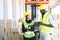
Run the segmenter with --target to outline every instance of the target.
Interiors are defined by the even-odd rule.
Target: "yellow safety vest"
[[[35,36],[35,35],[34,31],[28,30],[24,33],[24,37],[27,38],[31,38]],[[28,24],[25,20],[23,23],[24,23],[24,27],[26,28],[30,25],[33,25],[34,23],[33,19],[32,22]]]
[[[40,30],[41,33],[50,34],[51,33],[53,28],[51,27],[46,26],[44,25],[40,25],[39,29],[40,27]],[[51,15],[51,13],[50,15],[47,11],[43,17],[42,19],[42,13],[40,16],[40,22],[42,22],[46,24],[50,24],[49,18]]]

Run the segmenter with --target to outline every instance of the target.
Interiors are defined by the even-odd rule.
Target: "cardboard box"
[[[23,35],[20,34],[20,40],[23,40]]]
[[[0,24],[1,23],[5,24],[5,20],[0,20]]]
[[[7,24],[12,23],[12,22],[13,21],[8,19],[6,22]]]
[[[0,35],[3,34],[4,34],[4,27],[1,27],[0,25]]]
[[[12,40],[20,40],[20,37],[18,33],[14,33],[12,37]]]
[[[11,33],[10,32],[6,32],[7,38],[7,40],[11,40]]]
[[[20,35],[18,31],[16,30],[18,29],[14,30],[16,29],[12,29],[11,32],[11,39],[14,40],[20,40]]]
[[[18,28],[11,28],[11,32],[18,32]]]
[[[15,29],[11,29],[11,30],[7,32],[7,40],[19,40],[20,38],[19,39],[19,34],[16,28]]]
[[[12,24],[12,20],[7,20],[6,23],[6,30],[7,40],[11,40],[11,32]]]
[[[0,20],[0,35],[3,35],[5,31],[5,30],[4,27],[5,29],[5,24],[4,20]]]
[[[9,32],[11,30],[12,26],[12,24],[6,24],[6,31]]]
[[[9,32],[12,28],[12,20],[7,20],[6,27],[6,31]]]

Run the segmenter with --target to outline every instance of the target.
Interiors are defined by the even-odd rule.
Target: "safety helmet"
[[[29,11],[25,11],[25,15],[24,13],[25,16],[30,15],[30,12]]]
[[[46,9],[46,5],[45,4],[41,4],[39,7],[39,11],[40,10]]]

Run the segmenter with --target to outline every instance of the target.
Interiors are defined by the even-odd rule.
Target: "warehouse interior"
[[[23,40],[23,34],[20,32],[22,32],[21,28],[22,30],[22,22],[19,21],[20,18],[24,18],[24,12],[28,10],[29,11],[34,14],[32,14],[33,17],[31,18],[35,20],[33,21],[39,21],[40,20],[39,17],[40,19],[39,14],[38,6],[41,4],[45,4],[49,7],[45,8],[49,11],[47,12],[50,12],[54,19],[55,24],[54,22],[55,25],[53,35],[52,37],[51,35],[51,40],[60,40],[60,0],[31,0],[33,1],[29,0],[0,0],[0,40]],[[36,4],[37,4],[37,5],[36,6]]]

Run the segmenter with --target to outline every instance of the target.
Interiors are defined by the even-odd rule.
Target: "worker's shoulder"
[[[47,12],[46,11],[47,15],[48,16],[52,16],[51,13]]]

